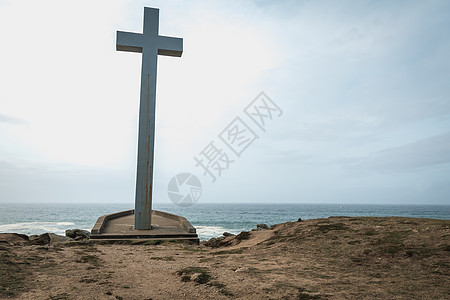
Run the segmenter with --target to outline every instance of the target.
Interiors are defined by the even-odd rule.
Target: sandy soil
[[[27,299],[450,299],[450,293],[450,242],[450,221],[407,218],[357,218],[339,217],[273,225],[270,230],[246,233],[209,244],[216,247],[190,245],[178,243],[148,244],[100,244],[91,242],[53,242],[48,245],[32,245],[18,238],[0,236],[0,298]]]

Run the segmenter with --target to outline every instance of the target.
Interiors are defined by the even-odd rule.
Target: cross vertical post
[[[135,207],[135,219],[134,230],[147,230],[151,229],[153,175],[154,165],[155,118],[156,102],[157,60],[158,55],[174,56],[181,57],[183,50],[183,40],[179,38],[168,37],[159,35],[159,10],[154,8],[149,8],[145,7],[144,10],[143,34],[117,31],[116,51],[124,51],[142,53],[141,86],[139,116],[137,167]]]

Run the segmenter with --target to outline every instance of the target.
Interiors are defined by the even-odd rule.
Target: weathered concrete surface
[[[194,227],[183,217],[159,211],[152,210],[152,230],[134,230],[134,210],[129,210],[100,217],[94,226],[91,231],[91,239],[112,240],[134,240],[138,239],[155,240],[188,240],[197,243],[199,242],[198,236]]]

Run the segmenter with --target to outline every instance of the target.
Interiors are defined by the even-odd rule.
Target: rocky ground
[[[53,235],[42,236],[30,241],[28,237],[12,234],[0,234],[0,298],[29,299],[450,299],[450,293],[450,242],[450,221],[408,218],[362,218],[338,217],[280,224],[265,230],[248,232],[196,245],[168,242],[149,242],[142,244],[105,244],[82,239],[77,241]]]

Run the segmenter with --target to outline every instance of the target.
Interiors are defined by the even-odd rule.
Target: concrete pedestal
[[[134,230],[134,210],[129,210],[103,216],[98,219],[91,231],[91,239],[94,240],[183,240],[195,243],[199,243],[199,239],[195,229],[186,218],[176,215],[154,210],[152,212],[152,230]]]

